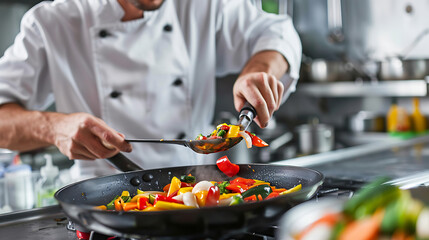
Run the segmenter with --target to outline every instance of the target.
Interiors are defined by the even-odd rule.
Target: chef
[[[199,155],[184,147],[176,145],[137,144],[132,146],[123,139],[128,138],[175,139],[193,139],[200,133],[209,133],[212,129],[210,124],[214,114],[215,98],[215,76],[241,72],[234,85],[233,90],[235,108],[239,110],[247,100],[258,112],[255,122],[264,129],[272,115],[295,87],[298,76],[301,54],[300,42],[289,17],[264,13],[247,0],[58,0],[53,2],[42,2],[28,11],[22,20],[21,29],[14,43],[5,53],[0,62],[0,147],[24,152],[54,144],[67,158],[92,161],[75,161],[72,171],[75,178],[83,178],[110,174],[116,171],[103,159],[121,152],[146,169],[178,165],[203,164],[205,155]],[[56,108],[54,113],[45,110],[54,103]]]

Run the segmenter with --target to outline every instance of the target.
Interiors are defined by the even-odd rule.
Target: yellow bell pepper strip
[[[226,135],[225,134],[225,138],[230,138],[237,137],[239,136],[240,128],[239,126],[235,125],[229,125],[230,128],[229,129]]]
[[[160,211],[165,210],[163,209],[152,206],[148,206],[148,207],[141,211],[145,212]]]
[[[208,194],[207,194],[205,206],[215,206],[219,204],[219,199],[220,195],[219,188],[216,186],[211,186],[208,191]]]
[[[201,207],[205,206],[206,202],[206,200],[208,192],[207,190],[203,190],[201,191],[200,191],[196,193],[195,194],[198,205]]]
[[[240,196],[240,193],[228,193],[226,194],[221,194],[219,198],[219,200],[221,200],[229,198],[235,196]]]
[[[171,181],[169,189],[167,195],[167,197],[171,197],[177,194],[177,192],[180,188],[181,187],[181,183],[180,179],[176,178],[178,177],[173,177]]]
[[[189,206],[182,204],[171,202],[161,201],[157,201],[157,203],[153,206],[156,208],[158,208],[166,210],[173,210],[188,209],[192,209],[196,207],[190,206]]]
[[[271,183],[265,181],[254,179],[253,180],[255,181],[254,184],[264,184],[271,185]]]
[[[94,208],[102,210],[107,210],[107,207],[104,205],[99,205],[101,206],[97,206]]]
[[[280,193],[280,195],[283,195],[291,193],[296,192],[302,189],[302,185],[300,184],[299,184],[294,187]]]
[[[181,187],[177,193],[177,195],[179,195],[183,194],[187,192],[192,192],[193,187],[182,187],[182,189]]]

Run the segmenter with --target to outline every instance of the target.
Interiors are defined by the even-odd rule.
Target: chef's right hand
[[[132,147],[129,143],[125,141],[125,136],[111,128],[102,120],[87,113],[73,113],[59,116],[53,124],[54,142],[60,151],[70,159],[90,160],[107,158],[116,155],[119,151],[132,152]]]

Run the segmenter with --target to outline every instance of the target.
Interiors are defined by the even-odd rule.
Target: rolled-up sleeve
[[[6,50],[4,55],[0,60],[0,105],[11,102],[16,102],[29,109],[36,109],[40,110],[45,109],[54,102],[50,82],[47,77],[46,53],[41,32],[39,30],[37,22],[30,11],[24,17],[21,23],[21,28],[20,32],[15,39],[13,45]]]
[[[218,3],[217,9],[216,32],[217,75],[224,75],[230,73],[239,72],[244,66],[249,58],[256,53],[265,50],[275,50],[282,54],[289,63],[289,70],[282,80],[290,91],[294,91],[296,82],[299,76],[302,52],[301,42],[290,17],[286,15],[279,15],[266,13],[256,7],[248,0],[223,0]]]

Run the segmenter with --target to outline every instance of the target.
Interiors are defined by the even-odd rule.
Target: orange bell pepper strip
[[[117,211],[122,211],[123,209],[122,204],[123,206],[123,201],[122,197],[118,197],[114,202],[116,212]]]
[[[137,202],[127,202],[129,203],[124,203],[123,206],[123,211],[128,211],[133,210],[138,208],[138,206]]]
[[[107,210],[107,207],[104,205],[99,205],[101,206],[97,206],[94,208],[102,210]]]
[[[265,199],[265,200],[277,197],[279,196],[279,192],[273,192],[269,194]]]
[[[203,190],[201,191],[200,191],[195,194],[198,205],[201,207],[205,206],[208,193],[208,191],[207,190]]]

